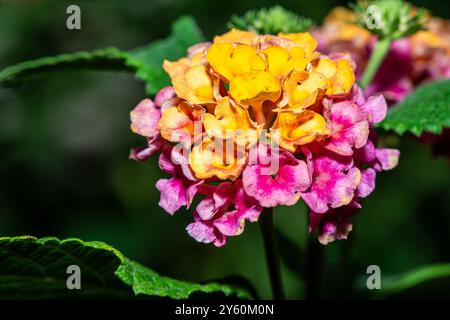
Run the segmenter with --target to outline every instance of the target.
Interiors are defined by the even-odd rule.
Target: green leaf
[[[313,26],[315,25],[313,20],[299,16],[293,12],[289,11],[279,5],[269,8],[264,8],[257,10],[250,10],[241,16],[232,16],[228,24],[228,28],[234,28],[252,31],[261,34],[278,34],[279,32],[288,33],[304,32],[309,30]]]
[[[450,263],[443,263],[441,264],[437,264],[424,266],[401,275],[390,277],[382,280],[382,288],[375,293],[374,298],[386,298],[419,297],[423,298],[426,297],[431,298],[444,297],[450,295]]]
[[[125,257],[117,250],[103,242],[85,242],[81,240],[72,238],[63,240],[51,237],[38,239],[30,236],[0,238],[0,299],[44,299],[67,298],[132,298],[133,294],[154,297],[166,297],[174,299],[185,299],[194,294],[208,294],[215,293],[247,299],[252,299],[251,294],[245,289],[217,282],[201,284],[177,280],[162,276],[151,270]],[[76,265],[80,267],[81,273],[81,290],[69,290],[66,285],[67,278],[71,275],[65,272],[70,265]]]
[[[46,57],[20,63],[6,68],[0,71],[0,85],[5,86],[10,86],[18,84],[22,78],[42,72],[70,69],[94,69],[117,70],[134,71],[133,67],[127,67],[125,63],[129,56],[126,52],[122,52],[116,48],[107,48],[103,49],[90,51],[83,51],[67,54],[63,54],[52,57]]]
[[[192,45],[204,41],[203,35],[194,20],[188,16],[184,16],[177,20],[172,27],[172,32],[170,36],[165,39],[155,41],[146,46],[129,51],[122,51],[116,48],[110,48],[98,50],[77,52],[69,54],[64,54],[52,57],[42,58],[17,64],[6,68],[0,72],[0,86],[11,86],[19,84],[24,79],[28,76],[43,72],[71,69],[94,69],[133,72],[136,73],[136,77],[146,82],[146,90],[148,94],[154,94],[161,88],[170,84],[170,80],[162,67],[163,59],[172,60],[176,60],[186,55],[186,51]]]
[[[144,47],[135,49],[130,51],[126,64],[136,69],[138,78],[146,82],[146,89],[147,93],[152,94],[156,93],[161,88],[170,84],[170,80],[167,74],[162,68],[163,60],[173,61],[185,56],[188,48],[193,45],[205,41],[202,33],[192,17],[185,16],[176,21],[173,26],[171,35],[167,38],[163,40],[156,41]]]
[[[428,132],[438,134],[445,128],[450,127],[450,80],[442,80],[429,84],[423,85],[401,102],[389,110],[388,115],[384,121],[379,125],[386,130],[393,130],[401,135],[406,132],[410,132],[419,137],[424,132]]]

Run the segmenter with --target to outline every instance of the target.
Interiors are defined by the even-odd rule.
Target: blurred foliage
[[[129,149],[145,142],[129,131],[129,112],[145,95],[144,84],[128,74],[81,71],[45,75],[16,89],[0,89],[0,236],[27,234],[38,236],[76,237],[87,241],[101,240],[117,248],[129,257],[167,276],[197,282],[240,274],[250,280],[262,298],[271,297],[262,243],[257,224],[247,223],[244,234],[230,240],[226,247],[220,249],[194,242],[184,230],[191,219],[190,213],[181,211],[172,217],[158,207],[159,196],[154,184],[163,174],[154,160],[142,165],[128,160]],[[412,136],[404,136],[400,142],[394,137],[383,142],[400,148],[402,153],[399,167],[393,171],[379,174],[375,193],[363,202],[364,207],[356,217],[354,229],[348,240],[328,245],[325,249],[327,270],[328,296],[334,297],[338,289],[345,294],[351,287],[347,279],[356,278],[355,289],[365,285],[367,265],[379,264],[383,275],[399,274],[422,265],[450,261],[450,174],[448,160],[434,157],[429,146],[420,143]],[[252,0],[223,3],[203,0],[120,1],[116,0],[76,1],[82,12],[82,30],[70,31],[65,27],[66,9],[72,1],[37,0],[0,3],[0,69],[22,61],[74,51],[83,51],[114,46],[126,51],[170,34],[170,24],[181,15],[192,14],[207,38],[226,30],[226,23],[233,14],[241,14],[248,10],[279,4],[300,15],[313,18],[318,23],[335,5],[345,5],[347,1],[323,0],[287,1]],[[293,207],[280,207],[275,210],[275,224],[285,239],[304,249],[308,238],[306,207],[301,203]],[[304,297],[304,284],[295,274],[299,263],[283,261],[283,275],[288,298]],[[449,15],[445,1],[411,1],[418,6],[425,6],[439,15]]]
[[[378,35],[379,39],[387,38],[394,40],[411,35],[422,29],[425,22],[427,13],[425,9],[413,7],[409,2],[398,0],[380,0],[364,1],[359,1],[355,4],[349,4],[357,15],[357,23],[361,26]]]
[[[309,30],[314,24],[313,20],[299,16],[293,12],[287,10],[280,6],[276,6],[269,8],[264,8],[257,10],[249,10],[243,16],[233,15],[230,20],[230,21],[227,25],[230,29],[235,28],[243,30],[249,30],[259,34],[266,34],[291,33],[304,32]]]

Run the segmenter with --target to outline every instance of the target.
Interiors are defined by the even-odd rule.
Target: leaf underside
[[[6,68],[0,71],[0,86],[14,86],[19,84],[25,79],[43,72],[56,71],[71,69],[89,69],[134,72],[138,78],[146,82],[146,92],[151,95],[156,93],[160,89],[165,86],[170,85],[170,79],[162,68],[162,64],[165,59],[170,60],[176,60],[186,55],[186,50],[192,45],[203,41],[203,36],[195,21],[190,16],[184,16],[179,19],[173,24],[171,33],[167,38],[155,41],[146,46],[129,51],[122,51],[116,48],[111,48],[89,51],[84,51],[33,60],[20,63]]]
[[[186,299],[195,294],[217,294],[221,296],[230,296],[246,299],[252,299],[251,294],[245,289],[235,286],[216,282],[201,284],[177,280],[162,276],[151,270],[125,257],[117,250],[103,242],[85,242],[81,240],[72,238],[63,240],[51,237],[38,239],[30,236],[0,238],[0,299],[46,299],[79,298],[83,299],[96,298],[112,298],[129,299],[137,295],[154,298],[161,297],[176,299]],[[65,272],[70,265],[76,265],[80,267],[81,273],[81,290],[68,290],[66,283],[67,279],[70,275]]]

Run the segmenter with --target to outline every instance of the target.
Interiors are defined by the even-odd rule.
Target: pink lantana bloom
[[[262,209],[261,205],[244,191],[241,180],[237,180],[233,182],[224,182],[215,187],[203,188],[206,197],[199,203],[194,213],[194,222],[187,226],[188,234],[198,241],[205,243],[212,243],[216,246],[220,247],[226,244],[226,238],[229,236],[237,236],[243,232],[246,220],[253,222],[257,221]]]
[[[361,90],[355,82],[355,64],[347,53],[332,53],[326,56],[313,52],[317,42],[309,35],[265,36],[235,30],[224,36],[215,38],[213,43],[202,43],[190,48],[186,57],[174,62],[166,61],[163,66],[171,78],[172,86],[161,89],[152,100],[146,99],[139,103],[131,113],[131,130],[147,139],[146,146],[131,150],[130,158],[141,162],[158,153],[160,169],[169,176],[157,180],[156,188],[160,193],[159,206],[172,216],[182,208],[189,209],[196,198],[199,202],[192,211],[192,220],[186,227],[187,234],[200,243],[207,243],[222,248],[231,237],[240,235],[244,231],[245,223],[258,221],[260,215],[278,206],[292,206],[303,200],[309,208],[310,230],[324,244],[347,238],[352,228],[352,218],[362,206],[363,202],[374,190],[378,173],[396,167],[399,157],[399,150],[377,147],[377,138],[373,127],[385,118],[388,104],[382,95],[369,95]],[[306,57],[298,54],[307,51]]]
[[[243,173],[243,184],[246,193],[252,195],[264,207],[274,207],[278,205],[293,205],[298,201],[301,191],[305,191],[311,185],[311,175],[308,169],[305,161],[297,159],[290,153],[284,150],[271,148],[267,145],[261,144],[254,150],[256,163],[247,165]]]
[[[194,197],[198,191],[199,186],[204,182],[195,178],[190,171],[186,158],[182,154],[182,153],[175,148],[169,151],[161,153],[159,160],[159,165],[162,170],[172,176],[170,179],[161,179],[157,181],[156,188],[160,191],[161,195],[159,205],[167,212],[172,215],[183,206],[189,207],[191,204]]]

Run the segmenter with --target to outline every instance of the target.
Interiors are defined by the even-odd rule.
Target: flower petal
[[[154,137],[158,135],[157,124],[160,119],[161,115],[161,111],[154,107],[154,103],[149,99],[143,99],[133,110],[130,114],[131,122],[131,130],[135,133],[150,138]]]
[[[333,104],[331,108],[330,118],[332,130],[330,138],[324,141],[323,145],[325,148],[344,156],[349,156],[353,154],[353,147],[358,148],[356,149],[363,147],[367,142],[369,131],[369,125],[364,114],[361,111],[357,105],[349,101],[344,101]]]
[[[355,195],[358,197],[364,198],[368,196],[373,192],[375,188],[375,184],[376,172],[373,168],[369,168],[365,170],[362,170],[361,175],[361,180],[356,190]]]
[[[305,191],[309,186],[311,182],[307,166],[305,162],[297,159],[286,152],[282,151],[275,156],[272,149],[272,155],[270,163],[263,164],[260,160],[257,164],[250,165],[245,168],[243,174],[243,184],[246,193],[258,200],[261,206],[266,207],[273,207],[279,205],[293,205],[298,201],[301,191]],[[275,170],[274,174],[269,174],[270,170],[269,166],[275,166]]]
[[[361,110],[364,112],[368,113],[369,117],[368,118],[370,124],[378,123],[382,121],[386,116],[387,112],[387,104],[385,99],[383,95],[377,95],[369,97],[365,103],[361,105]]]
[[[187,203],[186,195],[182,180],[174,177],[170,179],[162,179],[158,180],[156,184],[156,188],[160,191],[161,195],[159,205],[161,207],[167,212],[172,215],[179,209]]]
[[[329,133],[325,119],[318,113],[308,110],[306,110],[300,113],[288,112],[279,112],[276,120],[271,129],[271,137],[283,148],[293,152],[295,151],[298,145],[303,145],[328,135]]]
[[[400,154],[400,151],[396,149],[382,148],[378,149],[376,149],[376,155],[378,162],[379,160],[379,165],[375,167],[375,170],[379,171],[383,171],[390,170],[396,167],[398,163]]]
[[[361,176],[360,170],[356,167],[352,167],[352,162],[351,158],[332,158],[326,155],[322,155],[312,160],[314,165],[313,181],[309,190],[301,193],[302,198],[313,211],[319,213],[324,213],[328,211],[329,207],[336,208],[348,204],[352,201],[356,189],[360,182]]]

